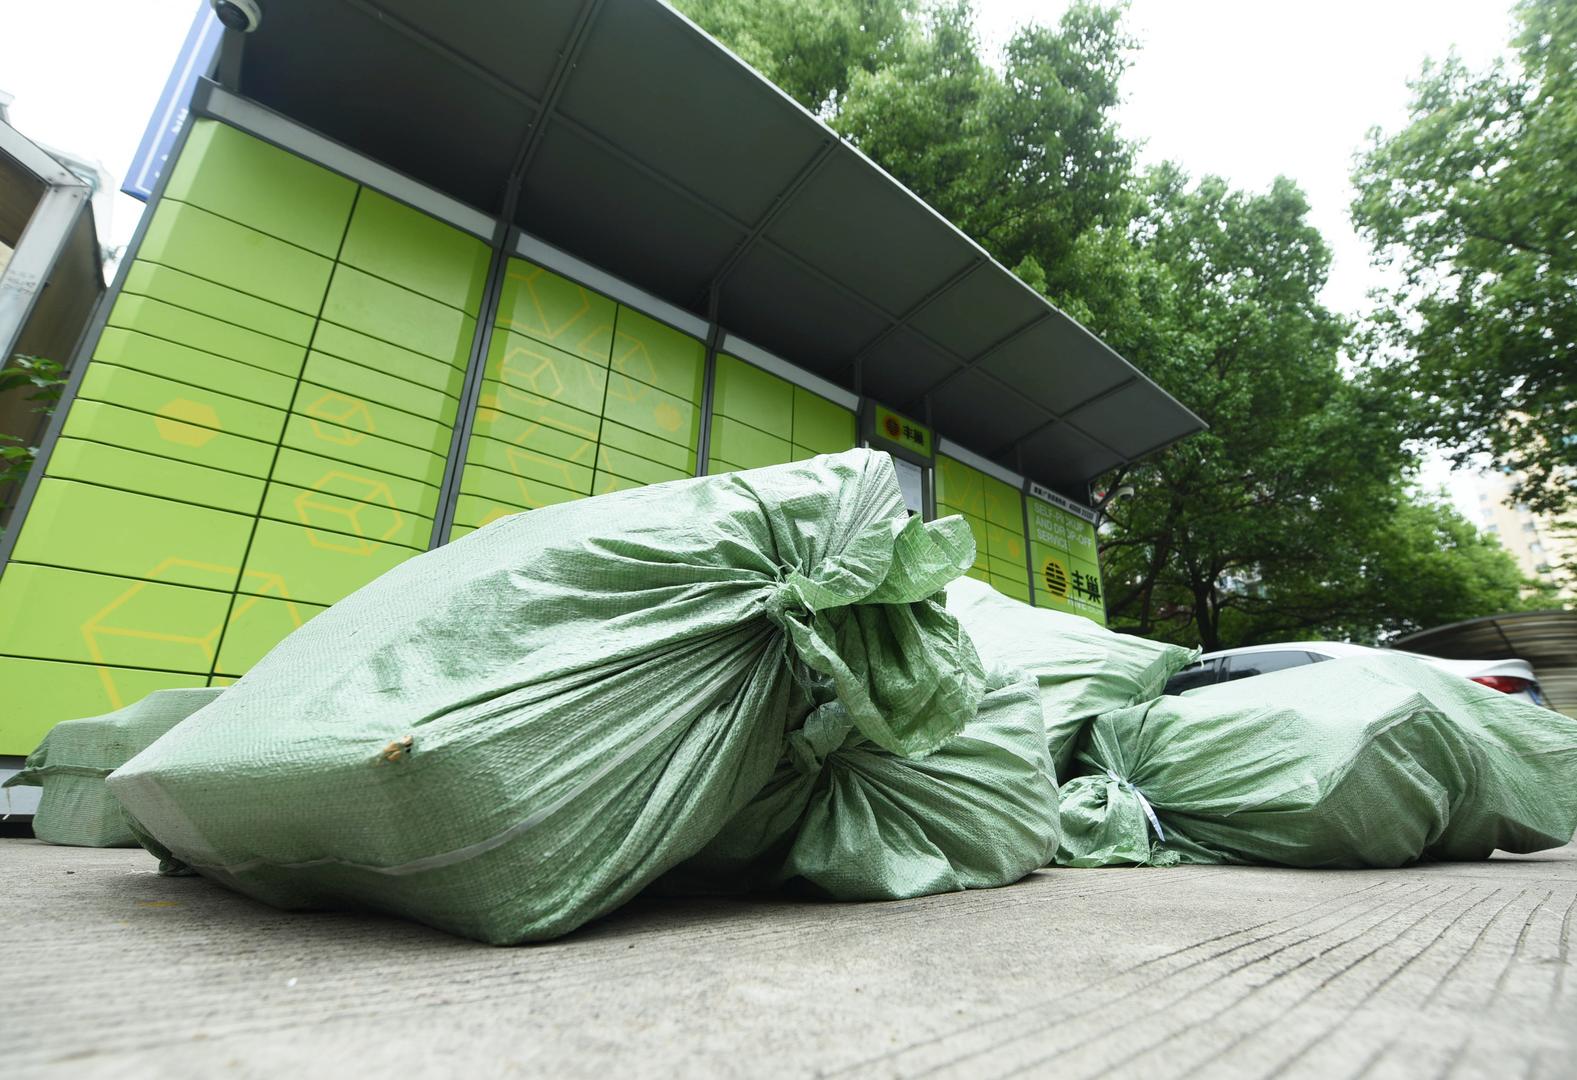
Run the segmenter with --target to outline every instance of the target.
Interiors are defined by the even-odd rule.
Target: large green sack
[[[53,726],[22,767],[3,786],[37,786],[43,790],[31,827],[36,838],[52,844],[93,847],[134,847],[138,844],[125,813],[106,787],[105,778],[193,713],[211,703],[221,692],[221,688],[185,688],[156,691],[136,703],[105,715],[64,721]]]
[[[972,637],[984,664],[1022,671],[1038,681],[1049,748],[1057,777],[1066,779],[1071,773],[1079,736],[1095,716],[1159,696],[1167,680],[1199,655],[1199,651],[1111,631],[1086,618],[1044,608],[1035,608],[1001,593],[985,583],[964,576],[947,586],[947,606]]]
[[[889,456],[861,450],[785,466],[640,488],[515,515],[401,565],[295,631],[209,709],[115,773],[110,787],[164,853],[233,888],[284,908],[365,905],[496,944],[556,937],[612,909],[704,845],[770,778],[788,730],[808,712],[807,687],[836,696],[866,738],[899,754],[926,754],[954,735],[977,710],[983,678],[976,653],[937,595],[973,559],[973,542],[961,518],[925,524],[907,516]]]
[[[659,884],[663,892],[724,892],[785,888],[839,900],[884,900],[1011,884],[1048,863],[1059,846],[1057,789],[1046,748],[1035,684],[1020,677],[992,674],[978,713],[955,737],[922,759],[902,758],[874,744],[860,733],[843,707],[835,702],[817,708],[789,738],[785,755],[765,788],[699,853]]]
[[[1289,669],[1105,714],[1096,721],[1078,763],[1089,772],[1063,784],[1061,866],[1097,866],[1154,862],[1258,863],[1302,867],[1393,867],[1418,861],[1484,859],[1497,849],[1526,853],[1566,844],[1577,829],[1577,722],[1405,656],[1375,655]]]

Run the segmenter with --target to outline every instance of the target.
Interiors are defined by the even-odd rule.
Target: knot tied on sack
[[[847,743],[855,726],[848,712],[837,701],[821,704],[806,719],[802,727],[789,733],[786,738],[786,757],[801,776],[812,777],[820,774],[828,757]]]
[[[1163,843],[1166,839],[1164,831],[1150,802],[1140,790],[1128,779],[1119,775],[1115,770],[1108,768],[1105,773],[1109,782],[1124,788],[1134,796],[1150,826],[1154,831],[1158,840]]]
[[[937,599],[944,586],[971,566],[975,555],[973,536],[962,518],[952,517],[930,522],[908,516],[878,521],[839,542],[833,553],[778,567],[774,581],[764,582],[761,612],[786,634],[786,656],[797,682],[814,696],[834,695],[847,712],[849,724],[877,745],[905,757],[924,756],[955,735],[975,712],[983,693],[983,669],[971,641]]]

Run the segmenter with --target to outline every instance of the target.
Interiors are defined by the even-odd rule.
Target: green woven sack
[[[1200,651],[1113,632],[1081,616],[1031,606],[1007,596],[983,582],[965,576],[947,586],[947,606],[970,635],[985,665],[1023,671],[1038,681],[1047,737],[1057,777],[1070,776],[1079,736],[1095,716],[1159,696],[1167,680],[1198,656]]]
[[[1405,656],[1375,655],[1289,669],[1109,713],[1096,720],[1079,763],[1088,773],[1063,784],[1061,866],[1097,866],[1154,862],[1256,863],[1303,867],[1394,867],[1422,860],[1483,860],[1495,850],[1529,852],[1565,845],[1577,829],[1577,720],[1513,698]]]
[[[283,908],[365,905],[493,943],[554,938],[615,907],[705,844],[770,778],[788,730],[804,717],[808,689],[836,696],[864,736],[898,754],[927,754],[974,716],[983,688],[978,657],[937,594],[972,562],[973,542],[962,518],[926,524],[907,516],[889,456],[861,450],[797,464],[640,488],[515,515],[403,564],[307,623],[273,650],[217,704],[117,772],[110,786],[159,847],[204,875]]]
[[[874,745],[860,733],[843,707],[835,702],[814,710],[801,729],[790,734],[785,755],[765,788],[696,856],[659,884],[663,892],[728,892],[785,887],[839,900],[883,900],[1010,884],[1048,863],[1058,847],[1058,794],[1046,749],[1035,683],[992,674],[979,711],[960,733],[924,759],[906,759]]]
[[[134,847],[139,845],[123,810],[108,790],[104,778],[186,718],[211,702],[221,693],[221,688],[186,688],[157,691],[131,705],[104,715],[60,722],[52,728],[24,764],[3,786],[30,785],[43,789],[32,826],[36,838],[52,844],[92,847]]]

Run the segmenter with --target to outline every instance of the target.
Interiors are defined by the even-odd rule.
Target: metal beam
[[[349,7],[393,30],[452,65],[479,79],[502,94],[536,110],[541,105],[530,93],[425,32],[369,0],[341,0]]]
[[[727,278],[765,232],[793,201],[799,192],[830,158],[840,144],[840,140],[835,137],[825,140],[783,189],[778,193],[747,234],[712,275],[709,292],[719,291]]]
[[[852,370],[856,363],[863,361],[880,345],[903,328],[917,315],[933,302],[989,263],[988,259],[982,255],[926,294],[868,342],[846,363],[845,370]],[[920,401],[929,400],[929,392],[921,392]]]
[[[82,185],[82,181],[55,158],[7,123],[0,121],[0,152],[16,161],[19,166],[47,185],[59,186]]]
[[[511,176],[518,179],[521,189],[539,150],[547,128],[556,115],[557,107],[584,46],[590,38],[590,29],[601,9],[603,0],[585,0],[570,33],[563,51],[549,79],[547,93],[517,157]],[[512,213],[516,207],[506,205],[506,210],[511,212],[510,220],[514,221]]]
[[[14,353],[41,293],[48,285],[58,261],[81,217],[89,206],[90,190],[80,182],[50,186],[35,207],[0,278],[0,370],[5,367]]]

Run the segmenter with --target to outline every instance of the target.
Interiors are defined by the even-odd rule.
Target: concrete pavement
[[[1577,892],[1577,850],[1393,871],[1313,872],[1231,867],[1044,871],[1011,888],[884,904],[644,900],[557,943],[499,950],[379,916],[279,913],[200,879],[162,879],[142,851],[70,849],[0,839],[0,937],[9,963],[0,1015],[0,1077],[26,1076],[703,1075],[1159,1077],[1525,1077],[1537,1080],[1577,1076],[1577,958],[1571,949]]]

